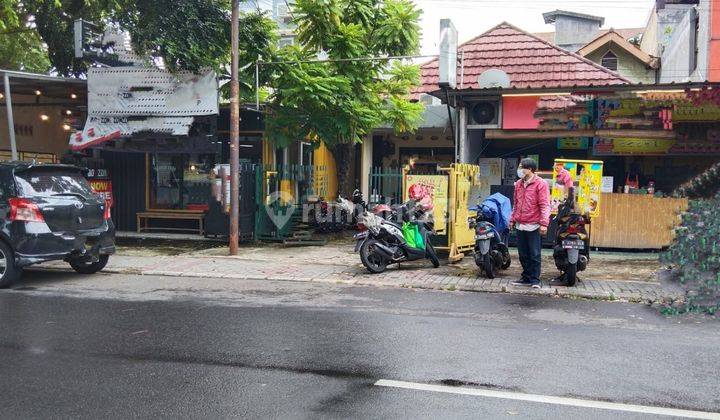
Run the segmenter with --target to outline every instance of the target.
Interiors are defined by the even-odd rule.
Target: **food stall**
[[[536,109],[526,118],[533,118],[535,129],[508,127],[486,130],[482,145],[483,161],[493,162],[500,158],[501,176],[493,178],[490,192],[501,192],[511,197],[513,177],[504,178],[503,173],[515,173],[511,163],[525,157],[532,157],[538,161],[541,176],[551,183],[553,163],[557,159],[599,161],[603,166],[598,207],[600,215],[593,220],[592,246],[613,249],[662,249],[672,242],[673,228],[679,220],[678,214],[689,205],[686,200],[675,198],[678,187],[709,168],[720,159],[720,89],[692,85],[688,89],[648,90],[639,89],[605,93],[538,95]],[[492,175],[493,171],[480,171]]]

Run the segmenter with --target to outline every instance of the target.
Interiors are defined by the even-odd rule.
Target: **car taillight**
[[[104,220],[110,220],[111,218],[111,208],[112,204],[111,200],[106,199],[105,201]]]
[[[10,210],[10,220],[13,221],[38,222],[44,222],[44,218],[39,208],[36,204],[25,198],[9,198]]]

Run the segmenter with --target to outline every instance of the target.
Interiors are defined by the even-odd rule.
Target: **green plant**
[[[661,255],[661,261],[666,264],[675,266],[677,270],[676,279],[684,289],[686,293],[685,301],[663,306],[662,311],[667,314],[694,312],[702,312],[713,314],[720,310],[720,214],[717,210],[720,206],[720,193],[711,198],[703,200],[691,200],[687,211],[682,216],[682,222],[676,230],[676,238],[667,251]]]
[[[414,54],[418,50],[420,32],[418,23],[420,12],[409,0],[297,0],[293,11],[299,45],[282,49],[278,55],[283,64],[274,65],[266,123],[266,136],[278,146],[285,146],[302,139],[321,140],[333,150],[338,166],[340,192],[348,194],[355,186],[350,176],[355,143],[360,143],[371,130],[387,124],[399,131],[413,131],[420,120],[424,105],[410,101],[409,92],[419,81],[419,69],[415,66],[389,60],[365,60],[371,58]],[[317,62],[316,57],[321,50],[328,54],[329,62]]]
[[[222,74],[230,62],[230,0],[159,0],[145,1],[123,0],[0,0],[0,64],[8,63],[9,67],[46,72],[51,67],[58,74],[69,76],[81,76],[87,72],[87,62],[74,56],[74,21],[79,18],[102,26],[115,25],[129,32],[136,51],[154,58],[160,58],[171,71],[187,70],[196,72],[205,68],[212,68]],[[256,60],[259,55],[268,56],[275,42],[274,25],[268,17],[261,13],[246,13],[241,16],[240,31],[241,66]],[[248,88],[254,78],[254,67],[244,70],[241,77]],[[13,62],[3,57],[11,55],[5,51],[12,52]]]
[[[674,191],[673,195],[677,197],[698,198],[705,198],[710,197],[717,191],[720,184],[720,161],[709,168],[680,186]]]

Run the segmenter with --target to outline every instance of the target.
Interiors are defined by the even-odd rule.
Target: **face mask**
[[[518,178],[524,178],[526,175],[525,169],[521,168],[518,168],[517,173]]]

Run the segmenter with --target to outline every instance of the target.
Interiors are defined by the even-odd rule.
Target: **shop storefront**
[[[662,92],[641,90],[610,93],[587,94],[580,96],[539,96],[535,98],[537,105],[531,112],[508,110],[513,119],[506,119],[502,129],[483,130],[482,136],[474,135],[473,130],[468,130],[468,137],[477,143],[474,148],[481,151],[481,175],[486,177],[492,191],[502,191],[510,196],[518,159],[532,157],[538,160],[541,176],[552,180],[553,163],[558,159],[581,159],[603,161],[603,213],[594,221],[592,246],[629,249],[663,248],[672,241],[672,228],[677,220],[677,212],[687,205],[687,201],[672,198],[674,191],[685,182],[707,169],[720,158],[720,108],[714,101],[714,89],[696,87],[687,90],[677,89]]]

